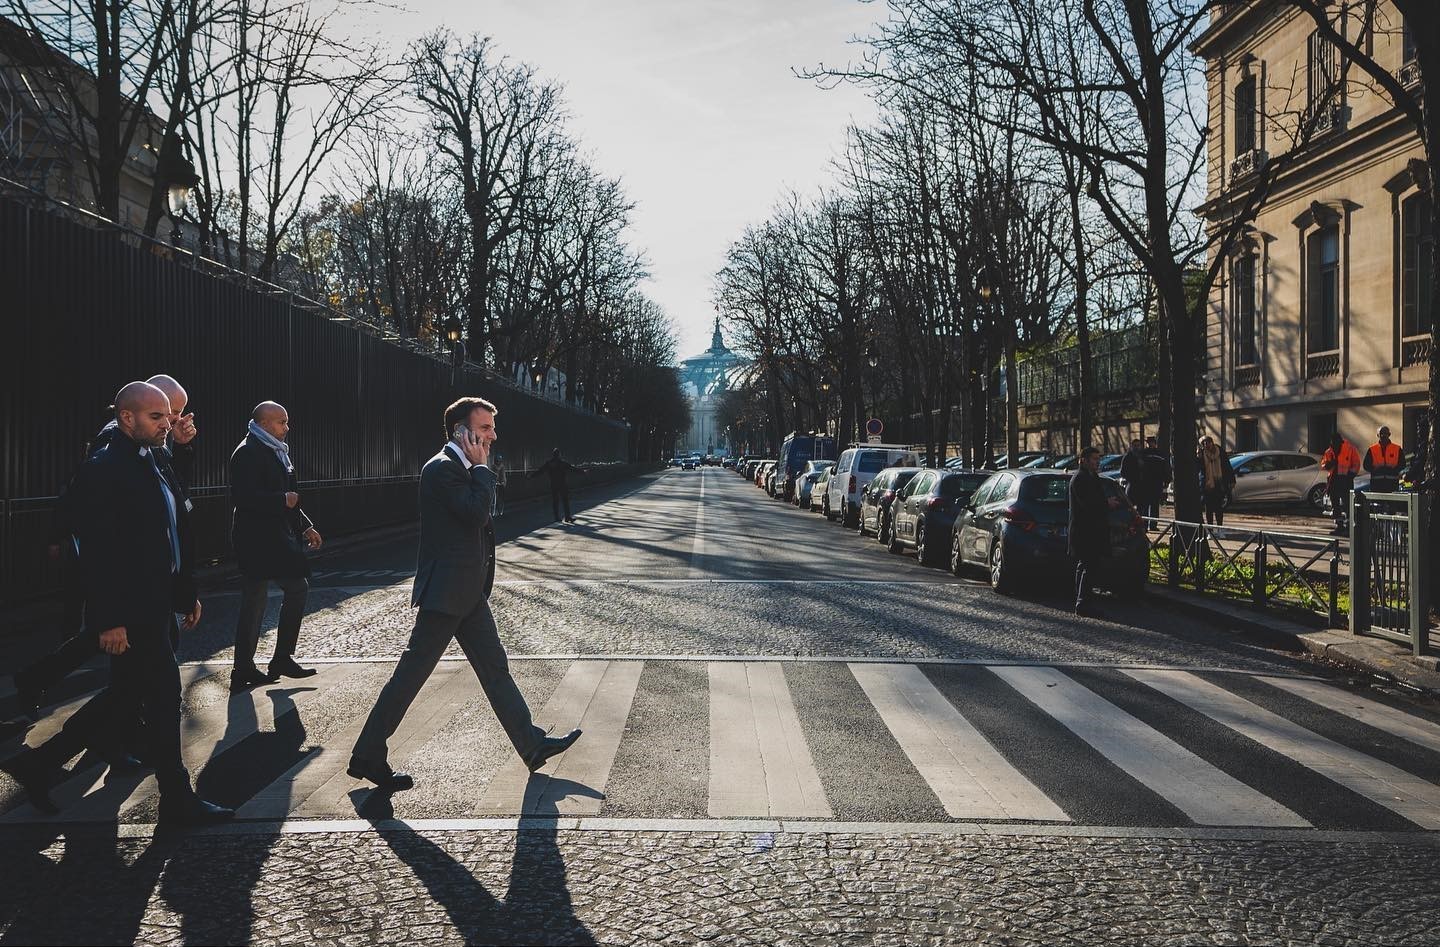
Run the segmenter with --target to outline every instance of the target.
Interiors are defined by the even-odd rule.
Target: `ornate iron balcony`
[[[1307,356],[1307,378],[1317,378],[1338,375],[1340,371],[1339,350],[1323,353],[1311,354]]]
[[[1230,165],[1230,171],[1232,179],[1239,179],[1258,172],[1264,165],[1267,159],[1267,154],[1264,149],[1254,148],[1235,156]]]

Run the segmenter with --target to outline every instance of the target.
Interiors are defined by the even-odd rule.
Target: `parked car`
[[[836,439],[829,436],[795,432],[784,437],[777,463],[776,485],[772,495],[777,496],[782,495],[787,501],[794,498],[795,481],[811,460],[835,460],[838,455]]]
[[[1320,468],[1320,456],[1312,454],[1286,451],[1256,451],[1236,454],[1230,457],[1236,480],[1229,500],[1229,504],[1258,503],[1305,503],[1315,510],[1322,509],[1327,489],[1327,473]]]
[[[768,465],[762,480],[762,488],[772,499],[778,496],[784,469],[781,462],[777,461]]]
[[[957,516],[980,485],[992,476],[990,472],[967,470],[934,470],[924,472],[914,478],[899,494],[890,508],[891,530],[880,538],[892,552],[898,553],[909,546],[915,548],[920,562],[924,564],[942,560],[950,542]]]
[[[754,481],[756,485],[762,489],[766,488],[768,479],[776,463],[775,459],[767,459],[760,462],[757,467],[756,474]]]
[[[864,536],[873,532],[884,542],[888,541],[884,534],[889,532],[890,507],[897,493],[909,484],[922,468],[916,467],[893,467],[880,471],[861,491],[857,524],[859,535]]]
[[[807,462],[806,466],[797,479],[794,500],[795,505],[803,509],[810,509],[810,496],[822,472],[834,467],[836,460],[812,460]]]
[[[843,524],[852,528],[857,525],[861,491],[880,471],[893,466],[918,466],[917,453],[902,445],[868,445],[864,447],[850,448],[841,454],[834,473],[827,483],[828,518],[841,520]]]
[[[722,459],[721,464],[722,468],[727,469],[733,469],[736,465],[737,462],[735,458],[729,457],[728,456]]]
[[[957,519],[951,544],[950,567],[958,575],[971,566],[986,568],[993,588],[1004,593],[1013,590],[1025,576],[1071,576],[1074,563],[1068,553],[1068,494],[1070,475],[1048,470],[1017,470],[996,473],[978,487]],[[1149,572],[1149,546],[1144,523],[1115,480],[1101,479],[1107,497],[1121,501],[1109,514],[1111,555],[1096,583],[1124,596],[1141,592]]]
[[[819,512],[825,514],[829,519],[828,496],[827,483],[834,471],[833,465],[819,473],[811,489],[809,496],[809,509],[813,512]]]

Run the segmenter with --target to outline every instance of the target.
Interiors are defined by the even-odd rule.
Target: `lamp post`
[[[458,389],[460,369],[464,359],[463,355],[464,349],[462,340],[463,326],[460,319],[452,314],[445,319],[442,328],[446,341],[451,345],[452,371],[452,388]]]
[[[821,415],[820,420],[823,433],[829,435],[828,410],[828,397],[831,386],[828,380],[822,380],[819,386],[821,394]]]

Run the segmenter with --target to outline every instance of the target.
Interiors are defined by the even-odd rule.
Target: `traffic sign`
[[[873,438],[878,438],[883,432],[883,423],[877,418],[870,418],[866,424],[866,434]]]

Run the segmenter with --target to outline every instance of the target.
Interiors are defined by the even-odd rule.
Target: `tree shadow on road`
[[[555,813],[523,818],[517,830],[507,890],[501,898],[484,887],[472,865],[464,864],[435,841],[394,817],[389,795],[371,791],[358,801],[357,810],[370,821],[390,849],[409,868],[437,905],[445,910],[459,937],[466,943],[592,945],[597,942],[574,911],[564,860],[559,848]],[[571,795],[595,794],[595,790],[572,783]],[[551,779],[550,787],[569,782]]]

